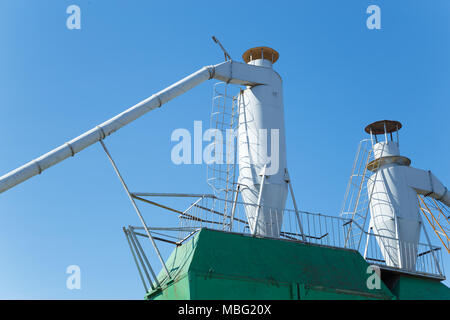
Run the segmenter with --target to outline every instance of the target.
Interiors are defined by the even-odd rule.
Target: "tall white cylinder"
[[[286,168],[287,164],[286,153],[282,79],[274,70],[272,78],[268,84],[248,87],[239,96],[239,130],[238,134],[239,158],[239,180],[242,198],[246,204],[245,209],[250,229],[253,234],[268,237],[279,237],[281,228],[288,189],[286,178]],[[249,59],[248,64],[271,68],[273,60],[267,57],[273,57],[269,48],[265,48],[259,59]],[[263,187],[261,187],[264,171],[266,167]],[[258,199],[260,199],[260,207],[258,208]]]
[[[377,143],[373,146],[374,158],[378,159],[382,157],[399,156],[399,154],[400,156],[398,143],[394,141],[389,141],[385,142],[381,142]]]

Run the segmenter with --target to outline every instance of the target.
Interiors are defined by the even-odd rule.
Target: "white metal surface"
[[[253,66],[261,66],[268,71],[271,76],[270,81],[263,85],[247,87],[239,96],[239,127],[238,131],[239,155],[239,181],[243,202],[251,204],[245,207],[250,229],[252,234],[270,237],[279,237],[288,189],[286,174],[287,163],[286,154],[282,79],[272,68],[272,62],[262,59],[250,61]],[[262,190],[261,201],[261,211],[257,210],[260,189]],[[267,165],[265,175],[261,177],[262,169]],[[265,182],[264,188],[260,187],[264,176]],[[256,228],[256,216],[258,216],[258,224]],[[267,208],[272,208],[270,214]]]
[[[417,244],[420,237],[420,226],[421,222],[418,205],[417,196],[414,190],[406,184],[406,172],[402,169],[407,168],[393,163],[380,167],[378,174],[374,173],[373,178],[368,181],[368,189],[373,188],[372,200],[370,204],[371,219],[376,233],[389,238],[399,239],[403,242]],[[387,263],[389,266],[413,268],[416,262],[409,259],[410,266],[403,266],[407,261],[402,261],[401,254],[398,247],[398,241],[379,241],[379,244]]]
[[[386,142],[382,142],[376,143],[373,147],[374,159],[378,159],[381,157],[396,156],[400,156],[398,143],[394,141],[388,141]]]

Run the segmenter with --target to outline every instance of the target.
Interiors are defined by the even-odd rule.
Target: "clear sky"
[[[246,49],[256,46],[271,46],[281,53],[275,68],[283,78],[289,169],[301,209],[338,216],[358,141],[367,137],[362,128],[373,121],[387,119],[402,121],[404,127],[400,132],[401,153],[411,158],[413,166],[432,171],[445,184],[450,185],[450,155],[448,122],[450,118],[450,2],[445,0],[366,1],[360,0],[258,1],[197,1],[3,0],[0,6],[0,176],[79,135],[203,66],[223,62],[223,54],[209,37],[217,35],[234,59],[239,60]],[[142,299],[144,292],[120,227],[139,222],[100,146],[96,144],[38,176],[0,195],[0,298],[49,299]],[[194,119],[209,123],[213,82],[208,82],[122,129],[106,141],[132,191],[149,192],[211,192],[205,180],[207,169],[203,165],[177,166],[170,161],[171,133],[178,128],[193,130]],[[79,265],[82,273],[82,290],[67,290],[65,269],[70,265]],[[66,9],[71,3],[81,7],[81,30],[68,30]],[[366,9],[371,3],[381,7],[381,30],[368,30]],[[163,222],[147,209],[145,214],[150,225]],[[450,270],[450,257],[444,252],[446,269]]]

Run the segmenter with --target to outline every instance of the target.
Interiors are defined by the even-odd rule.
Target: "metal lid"
[[[247,50],[243,55],[243,60],[247,63],[254,60],[260,59],[264,59],[270,61],[274,64],[279,58],[279,53],[275,50],[271,48],[267,47],[257,47]]]
[[[382,120],[373,123],[369,125],[365,128],[365,132],[369,134],[372,132],[372,134],[380,134],[396,132],[402,128],[402,124],[400,122],[391,120]]]

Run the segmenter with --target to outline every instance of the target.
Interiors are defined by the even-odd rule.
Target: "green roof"
[[[391,299],[395,297],[381,281],[381,288],[370,290],[367,285],[367,281],[370,276],[367,272],[368,264],[357,251],[313,245],[278,239],[259,238],[238,234],[203,229],[187,242],[174,250],[166,263],[173,280],[168,283],[165,273],[161,272],[158,277],[162,285],[161,289],[149,292],[146,299],[205,299],[209,300],[232,299],[378,299]]]

